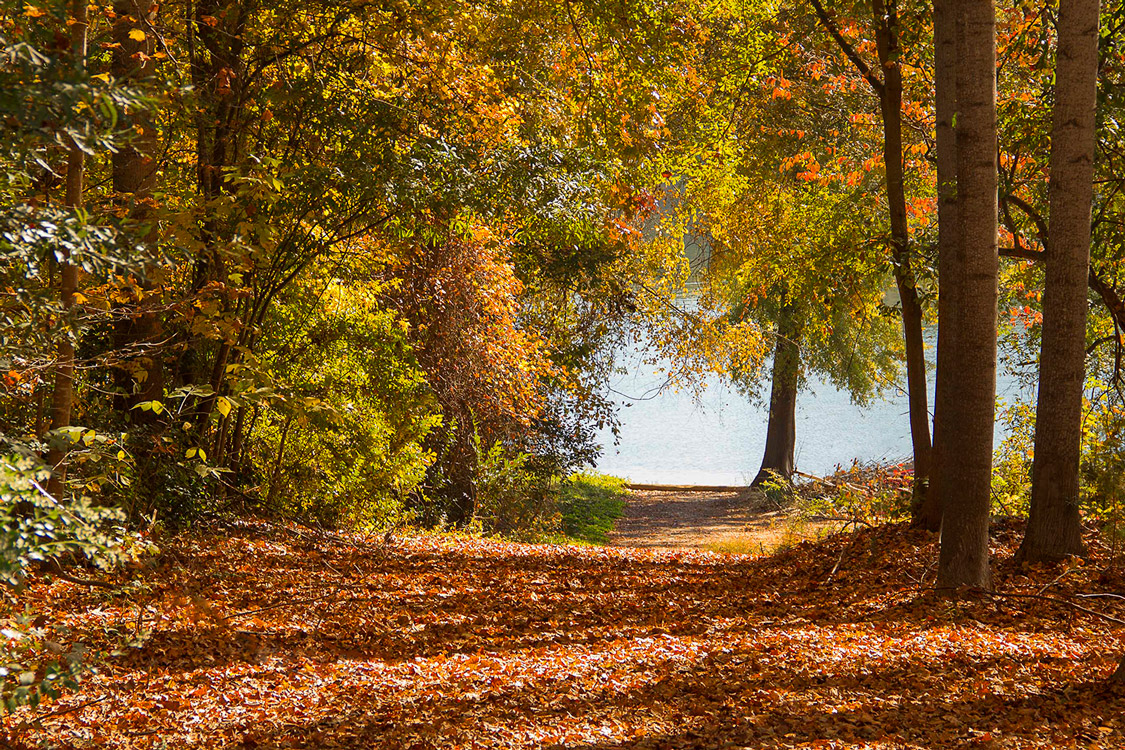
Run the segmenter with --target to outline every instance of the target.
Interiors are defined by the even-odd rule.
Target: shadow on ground
[[[628,748],[821,747],[858,748],[1124,746],[1125,696],[1105,684],[1122,644],[1118,632],[1048,601],[1030,610],[980,599],[942,600],[927,591],[936,550],[934,536],[895,525],[805,544],[765,558],[733,557],[693,552],[533,546],[440,537],[399,540],[389,545],[264,525],[246,525],[211,536],[180,539],[170,545],[161,567],[145,571],[143,607],[66,584],[40,582],[30,589],[35,606],[62,614],[94,642],[141,625],[152,633],[86,683],[82,691],[51,707],[40,728],[15,730],[27,713],[8,718],[9,741],[76,747]],[[1060,593],[1125,588],[1118,568],[1092,563],[1088,569],[1019,571],[1009,560],[1019,529],[1002,526],[995,538],[999,586],[1041,586],[1055,580]]]

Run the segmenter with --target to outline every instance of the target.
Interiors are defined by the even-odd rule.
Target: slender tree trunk
[[[70,426],[74,392],[75,361],[74,334],[67,321],[62,327],[58,347],[54,389],[51,406],[51,427],[55,430]],[[81,209],[83,205],[84,154],[77,144],[71,143],[67,160],[65,204],[72,209]],[[87,5],[85,0],[73,0],[71,12],[71,47],[76,69],[82,71],[85,67],[87,48]],[[60,263],[60,299],[64,316],[68,317],[75,304],[78,284],[78,268],[67,260]],[[56,447],[50,450],[47,461],[53,469],[47,491],[56,496],[62,493],[66,467],[62,465],[66,454],[62,448]]]
[[[902,86],[897,9],[895,1],[873,0],[877,52],[883,75],[883,84],[879,92],[881,114],[884,128],[883,155],[886,173],[886,187],[891,233],[891,252],[895,279],[901,305],[906,357],[908,404],[914,463],[914,493],[918,503],[928,487],[931,461],[931,443],[923,333],[923,315],[912,264],[906,205],[902,135]]]
[[[34,430],[34,434],[37,438],[42,436],[47,429],[45,417],[45,387],[43,381],[39,380],[36,384],[36,409]]]
[[[1018,555],[1025,560],[1055,560],[1084,553],[1079,510],[1079,471],[1088,294],[1096,93],[1099,34],[1099,0],[1060,0],[1055,92],[1051,142],[1049,195],[1050,209],[1043,309],[1043,321],[1029,524]]]
[[[242,94],[245,75],[243,56],[246,46],[243,36],[248,18],[252,17],[250,5],[244,2],[225,3],[218,0],[202,0],[195,5],[189,38],[191,76],[200,101],[196,114],[196,160],[199,193],[204,216],[201,222],[202,251],[195,261],[194,291],[198,291],[211,281],[227,282],[227,261],[221,249],[225,231],[219,218],[215,215],[213,202],[229,189],[226,170],[239,162],[245,100]],[[231,342],[225,339],[219,346],[212,365],[209,380],[214,393],[198,403],[195,421],[202,436],[208,431],[210,417],[225,380]],[[191,377],[197,381],[203,378],[204,366],[201,357]],[[228,298],[222,306],[228,311],[232,303]],[[196,337],[195,346],[203,346],[204,340]]]
[[[220,417],[218,429],[213,443],[211,457],[215,465],[222,465],[226,455],[226,447],[228,443],[228,437],[232,421],[228,412],[228,415]]]
[[[966,586],[986,588],[990,586],[988,543],[995,402],[998,246],[995,11],[991,0],[958,0],[957,87],[957,180],[959,199],[958,276],[962,283],[958,296],[952,356],[946,359],[960,380],[957,396],[948,415],[949,445],[957,446],[956,457],[944,455],[940,483],[946,487],[938,575],[938,588]]]
[[[799,380],[800,353],[798,342],[799,331],[791,304],[786,301],[782,305],[779,313],[777,339],[772,369],[771,396],[765,448],[761,468],[750,486],[758,487],[768,481],[779,479],[790,481],[795,470],[795,411]]]
[[[270,479],[270,484],[266,500],[267,508],[272,508],[275,497],[278,490],[286,440],[293,420],[292,415],[287,416],[280,436],[273,470]]]
[[[126,206],[131,219],[143,223],[149,212],[146,202],[156,183],[156,158],[160,145],[156,129],[146,111],[123,112],[122,123],[129,136],[112,157],[113,188],[119,202]],[[138,306],[142,309],[115,324],[115,341],[126,356],[137,362],[145,373],[138,392],[119,399],[120,407],[128,411],[134,421],[148,421],[156,418],[156,411],[130,411],[135,403],[162,398],[164,388],[164,366],[154,349],[164,333],[159,316],[152,308],[157,296],[150,294]],[[115,45],[112,66],[114,76],[119,80],[141,86],[154,72],[151,24],[157,6],[134,0],[117,0],[114,4],[115,19],[112,34]],[[156,289],[149,268],[140,287],[148,294]],[[133,389],[131,373],[123,373],[118,387]],[[155,227],[142,238],[148,242],[156,241]],[[135,38],[138,30],[142,38]]]
[[[878,96],[884,128],[883,154],[886,173],[886,189],[891,230],[891,252],[894,276],[901,305],[906,356],[908,406],[912,443],[915,479],[914,486],[915,504],[921,504],[928,485],[931,463],[931,443],[923,333],[923,315],[912,264],[907,220],[902,143],[902,84],[896,0],[872,0],[872,7],[881,76],[869,67],[858,52],[841,32],[819,0],[810,0],[821,23]]]
[[[957,155],[953,123],[956,110],[956,34],[955,0],[935,0],[934,6],[936,131],[936,157],[938,208],[938,275],[939,287],[938,314],[939,322],[931,478],[929,490],[914,509],[912,521],[916,525],[935,532],[940,528],[947,487],[940,482],[946,455],[956,460],[956,445],[949,442],[956,428],[948,424],[949,415],[955,410],[959,380],[951,358],[956,350],[952,319],[959,307],[957,296],[962,282],[958,275],[958,268]]]
[[[244,441],[244,433],[247,409],[245,406],[240,406],[237,411],[236,419],[233,431],[233,438],[230,453],[230,467],[240,475],[241,471],[242,453]]]

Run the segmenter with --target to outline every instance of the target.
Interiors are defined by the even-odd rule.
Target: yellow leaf
[[[29,18],[38,18],[46,15],[46,12],[40,8],[29,4],[25,6],[24,15]]]
[[[91,77],[101,80],[104,82],[108,83],[110,79],[108,73],[97,74]]]
[[[216,402],[216,408],[224,418],[230,413],[232,406],[230,401],[224,397],[219,397]]]
[[[146,37],[145,31],[138,29],[131,29],[128,35],[131,40],[136,41],[144,41]]]

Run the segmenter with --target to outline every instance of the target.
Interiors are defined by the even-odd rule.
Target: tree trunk
[[[957,85],[957,117],[956,121],[959,236],[957,262],[960,285],[950,357],[944,360],[961,382],[948,414],[948,444],[957,446],[956,461],[949,455],[943,456],[941,485],[946,488],[937,587],[990,587],[988,543],[995,403],[998,243],[995,15],[992,0],[958,0]]]
[[[123,132],[129,132],[128,140],[120,145],[112,158],[113,188],[119,202],[126,207],[131,218],[142,224],[149,212],[146,203],[156,182],[156,159],[159,149],[157,130],[145,110],[122,113]],[[138,363],[145,373],[138,392],[118,399],[119,406],[136,422],[149,421],[156,417],[156,411],[131,411],[137,402],[161,399],[164,388],[164,367],[154,349],[164,334],[160,319],[152,309],[156,295],[148,295],[139,303],[140,313],[125,311],[126,317],[115,324],[115,342],[125,357]],[[140,85],[154,74],[155,63],[152,58],[154,44],[150,27],[157,5],[143,4],[137,0],[116,0],[114,7],[116,18],[112,32],[114,48],[112,67],[115,78],[131,85]],[[150,276],[156,269],[149,268],[140,286],[149,294],[157,288]],[[122,373],[118,386],[123,389],[133,390],[132,373]],[[157,239],[154,226],[141,238],[150,243]],[[139,30],[144,36],[139,40],[130,35]]]
[[[246,406],[240,406],[237,411],[236,418],[233,430],[233,437],[230,452],[230,458],[229,465],[240,477],[242,472],[242,454],[244,442],[245,419],[247,411]]]
[[[1050,207],[1044,290],[1042,336],[1029,524],[1018,555],[1025,560],[1055,560],[1084,553],[1079,510],[1079,471],[1084,374],[1095,137],[1095,118],[1099,33],[1099,0],[1061,0],[1059,8],[1055,95],[1052,126],[1049,195]]]
[[[799,331],[791,305],[784,301],[779,312],[777,338],[772,369],[771,398],[765,448],[761,468],[750,486],[758,487],[771,480],[781,479],[790,482],[795,469],[795,410],[799,381],[800,352],[797,342]]]
[[[270,483],[266,499],[266,508],[273,509],[273,503],[279,488],[279,483],[282,466],[286,440],[293,420],[293,415],[287,415],[279,440],[273,471],[271,472]]]
[[[918,503],[927,489],[931,463],[931,443],[923,333],[923,315],[912,264],[905,195],[901,108],[902,104],[902,87],[897,10],[894,1],[874,0],[872,5],[876,35],[876,47],[884,82],[879,92],[881,114],[884,128],[883,153],[886,175],[886,192],[890,220],[892,265],[901,306],[906,358],[908,407],[913,453],[915,498]]]
[[[948,444],[955,428],[947,423],[957,400],[958,377],[950,358],[956,349],[954,338],[955,327],[950,323],[959,307],[957,296],[962,282],[957,274],[958,228],[956,171],[957,155],[953,123],[956,110],[956,34],[955,0],[934,0],[934,16],[937,192],[938,196],[938,274],[939,288],[938,311],[939,323],[932,460],[929,490],[913,508],[912,519],[914,525],[933,531],[940,529],[946,488],[941,481],[945,456],[955,457],[957,446]]]
[[[931,446],[923,333],[923,315],[912,264],[907,220],[902,143],[902,85],[896,0],[873,0],[872,8],[881,77],[867,66],[862,57],[841,32],[819,0],[811,1],[822,24],[878,96],[884,129],[883,154],[886,173],[886,190],[891,231],[891,251],[893,271],[901,305],[906,356],[908,407],[913,451],[915,504],[921,504],[928,485],[931,465]]]
[[[214,202],[229,189],[228,169],[238,164],[241,156],[240,145],[244,127],[243,112],[246,103],[242,90],[246,75],[243,55],[247,47],[243,36],[248,18],[252,17],[249,3],[240,2],[223,3],[219,0],[202,0],[195,7],[191,25],[190,56],[191,77],[199,99],[195,121],[196,127],[195,142],[199,192],[203,216],[200,223],[202,250],[195,259],[193,291],[197,292],[213,281],[227,283],[227,256],[221,251],[223,224],[215,212]],[[198,403],[194,419],[202,437],[209,429],[210,416],[226,379],[226,370],[232,342],[225,337],[218,347],[209,378],[213,393]],[[188,376],[197,381],[204,379],[205,361],[201,356],[195,364],[197,371]],[[208,340],[197,336],[191,345],[204,350]],[[233,302],[227,297],[223,302],[224,312],[228,312]]]
[[[56,430],[70,425],[74,393],[75,355],[73,332],[68,321],[60,326],[54,389],[51,406],[51,429]],[[77,144],[71,143],[67,159],[65,205],[73,209],[81,209],[83,204],[84,154]],[[76,71],[84,71],[87,51],[87,5],[85,0],[73,0],[71,12],[71,46]],[[78,268],[67,260],[60,263],[60,299],[64,316],[68,317],[74,306],[78,283]],[[65,450],[55,446],[49,451],[48,462],[52,469],[48,490],[53,496],[61,494],[65,477]]]

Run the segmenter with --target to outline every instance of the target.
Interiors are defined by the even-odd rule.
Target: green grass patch
[[[625,479],[584,472],[570,476],[561,486],[559,508],[562,518],[562,531],[567,537],[597,544],[605,544],[615,522],[622,514],[628,492]]]

